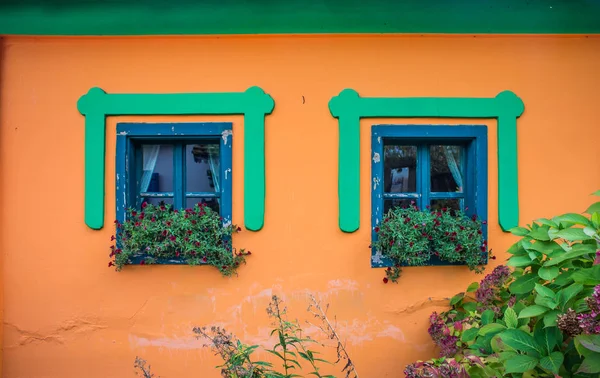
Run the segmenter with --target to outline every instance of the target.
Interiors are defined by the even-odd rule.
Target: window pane
[[[384,200],[384,210],[383,214],[386,214],[389,210],[393,208],[398,207],[406,208],[410,206],[412,200],[408,199],[387,199],[389,200]]]
[[[140,192],[173,192],[173,145],[153,145],[145,144],[141,146],[142,152],[142,176],[140,182]]]
[[[213,144],[198,144],[186,145],[186,192],[220,192],[220,169],[219,144],[211,143]]]
[[[431,192],[463,192],[464,179],[461,168],[463,156],[463,147],[459,146],[438,145],[430,146],[430,160]]]
[[[213,210],[218,213],[220,213],[220,200],[217,198],[187,198],[186,201],[186,208],[192,208],[194,207],[196,203],[200,204],[204,203]]]
[[[417,157],[417,146],[386,145],[384,148],[384,191],[393,193],[406,192],[416,192],[416,179]]]
[[[164,204],[168,204],[173,205],[173,198],[162,198],[152,197],[148,197],[143,199],[142,198],[142,203],[146,202],[153,205],[158,206],[164,203]]]
[[[456,210],[461,210],[461,199],[438,199],[436,200],[431,200],[431,210],[440,210],[444,208],[448,209],[453,214],[454,214]]]

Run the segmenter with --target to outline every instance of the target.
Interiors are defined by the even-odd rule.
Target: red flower
[[[483,231],[479,230],[476,232],[480,235],[483,233],[481,232]]]
[[[251,251],[247,251],[246,254],[247,255],[251,255],[252,254]]]
[[[228,268],[225,264],[223,267],[222,265],[222,269],[225,270]]]
[[[459,226],[460,230],[464,230],[465,228],[463,226]]]
[[[472,219],[474,222],[477,218],[477,215],[475,214],[473,214]]]
[[[386,284],[388,283],[389,279],[386,277],[383,278],[383,283]]]
[[[172,211],[175,213],[176,213],[180,212],[177,210]]]
[[[139,227],[141,225],[140,222],[136,222],[135,225],[137,227]]]
[[[165,209],[166,211],[166,207],[163,205],[161,205],[160,208],[160,210],[164,211]]]
[[[153,216],[151,219],[152,222],[155,222],[156,220],[155,216],[154,218]]]
[[[195,256],[196,255],[196,251],[192,251],[189,253],[193,256]]]
[[[109,268],[115,265],[111,260],[108,264],[108,266]]]
[[[162,236],[167,236],[168,232],[165,230],[162,231]]]
[[[188,230],[187,233],[188,235],[192,235],[193,232],[190,230]]]
[[[378,233],[380,229],[377,225],[377,228],[376,226],[374,230],[377,234]]]
[[[393,246],[394,242],[392,241],[390,241],[390,246]]]
[[[180,252],[178,250],[175,254],[176,257],[179,257],[180,256]]]
[[[441,210],[443,211],[441,212],[446,212],[447,210],[446,206],[445,208],[444,206]]]
[[[485,246],[481,246],[480,248],[482,252],[485,252],[486,251],[486,247]]]
[[[193,244],[197,247],[201,246],[200,245],[200,242],[198,241],[197,241]]]
[[[139,217],[140,220],[143,220],[145,216],[146,215],[142,212]]]
[[[491,256],[490,259],[495,260],[496,258],[496,256]]]
[[[111,241],[115,240],[116,239],[114,235],[111,236]]]
[[[386,269],[389,273],[391,271],[391,267],[389,267]]]
[[[203,257],[202,260],[202,262],[206,263],[207,262],[207,258],[205,257]]]
[[[487,224],[487,221],[484,220],[483,222],[482,220],[482,224],[485,224],[483,225]]]
[[[410,247],[414,246],[414,244],[415,243],[411,242],[409,244]]]
[[[145,209],[147,206],[147,202],[144,202],[141,207],[143,208],[141,209]]]
[[[197,224],[197,221],[196,220],[192,220],[191,222],[193,225]]]
[[[242,230],[241,227],[237,227],[237,232],[240,232]]]
[[[189,240],[189,237],[185,237],[184,240],[186,242],[190,241]]]
[[[121,254],[122,253],[122,249],[119,248],[115,250],[116,255],[117,254]]]
[[[171,235],[169,239],[174,242],[175,240],[176,242],[176,237],[172,235],[172,237]]]
[[[145,261],[143,259],[140,263],[140,265],[145,265]]]

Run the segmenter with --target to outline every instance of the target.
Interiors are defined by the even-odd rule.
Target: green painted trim
[[[244,115],[244,220],[246,229],[257,231],[263,227],[265,207],[265,169],[264,146],[264,126],[265,116],[271,113],[274,107],[274,100],[259,87],[252,87],[243,92],[221,93],[142,94],[108,94],[100,88],[91,88],[88,93],[80,98],[77,104],[79,112],[85,116],[85,222],[91,229],[100,229],[104,226],[105,162],[105,116],[128,115],[178,115],[239,114]]]
[[[339,207],[339,228],[345,232],[353,232],[359,229],[360,220],[360,118],[394,117],[405,118],[431,117],[440,118],[497,118],[498,140],[498,167],[499,197],[498,210],[500,227],[505,231],[518,225],[519,214],[518,193],[518,179],[516,119],[524,112],[523,101],[511,91],[500,92],[495,98],[375,98],[361,97],[354,89],[344,89],[339,95],[332,98],[329,103],[330,113],[339,120],[339,162],[338,185]]]
[[[277,34],[310,33],[450,33],[473,34],[587,34],[600,33],[600,1],[592,0],[412,0],[293,0],[282,1],[260,0],[199,1],[193,0],[85,0],[3,0],[0,4],[0,34],[19,35],[187,35],[210,34]]]

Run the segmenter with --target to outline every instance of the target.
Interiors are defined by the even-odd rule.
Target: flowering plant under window
[[[193,208],[179,211],[166,204],[162,204],[158,206],[144,203],[141,210],[129,209],[127,220],[122,224],[116,221],[117,235],[110,238],[117,241],[116,245],[111,246],[109,267],[115,266],[117,271],[121,270],[123,266],[132,262],[132,258],[141,256],[140,264],[151,264],[161,261],[184,261],[191,265],[199,265],[206,264],[215,266],[224,276],[229,276],[235,273],[240,264],[245,263],[245,257],[252,252],[242,249],[238,251],[232,247],[231,235],[242,230],[233,224],[223,225],[222,220],[217,212],[203,204],[197,205]]]
[[[476,216],[468,217],[460,211],[446,209],[421,211],[414,205],[407,208],[396,207],[390,210],[385,216],[380,225],[375,228],[377,239],[372,246],[384,256],[392,260],[394,266],[387,269],[384,280],[386,284],[390,279],[395,283],[401,274],[401,266],[419,266],[426,265],[434,256],[442,261],[467,265],[470,269],[479,273],[483,271],[482,265],[487,261],[487,242],[484,238],[482,228],[486,221],[479,220]]]

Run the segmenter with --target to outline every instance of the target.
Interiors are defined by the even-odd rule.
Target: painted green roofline
[[[383,33],[537,34],[600,34],[600,0],[367,0],[288,0],[284,1],[258,0],[201,1],[189,0],[1,0],[0,5],[0,35],[201,35],[224,34]]]

